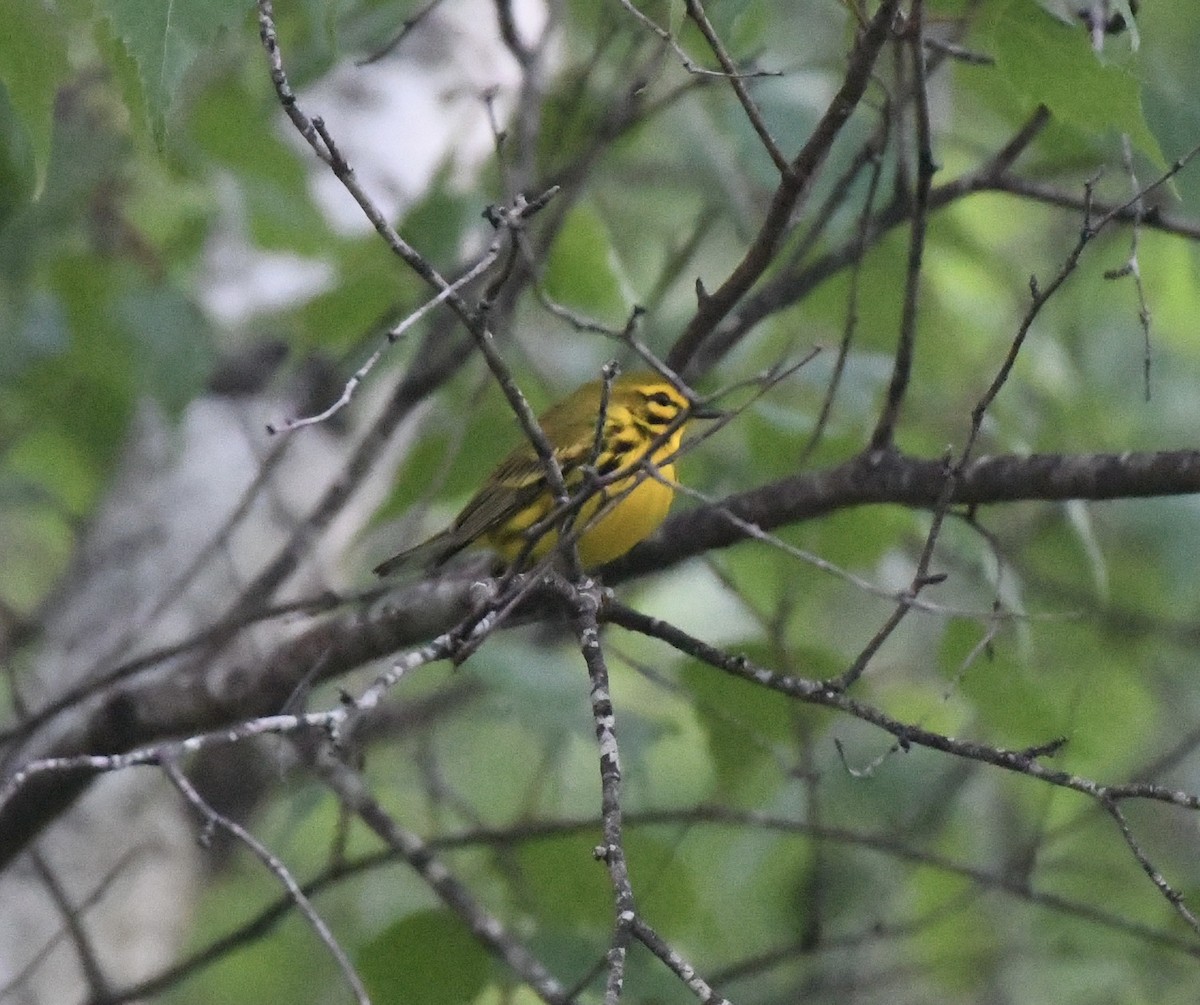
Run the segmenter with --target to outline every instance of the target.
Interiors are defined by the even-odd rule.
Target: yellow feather
[[[582,565],[587,569],[612,561],[654,532],[666,517],[673,499],[676,474],[674,460],[681,442],[687,418],[699,414],[680,390],[657,374],[634,373],[612,382],[601,433],[597,438],[603,384],[599,380],[584,385],[540,416],[538,422],[552,447],[575,507],[570,518]],[[527,441],[505,456],[446,530],[382,563],[374,571],[381,576],[415,560],[434,567],[468,546],[483,543],[509,563],[534,561],[547,555],[558,543],[559,519],[546,523],[557,509],[542,462]],[[652,474],[643,463],[648,458],[657,470]],[[599,486],[589,491],[589,476]]]

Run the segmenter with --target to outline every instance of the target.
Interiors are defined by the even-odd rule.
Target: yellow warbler
[[[585,568],[599,566],[619,556],[650,535],[664,521],[674,496],[675,458],[689,417],[711,418],[719,414],[695,406],[676,386],[658,374],[639,372],[612,381],[601,424],[603,381],[589,382],[546,411],[538,420],[559,465],[571,500],[573,520],[580,560]],[[502,460],[446,530],[380,564],[374,571],[381,576],[415,560],[434,567],[468,546],[481,541],[509,562],[540,559],[556,545],[561,521],[552,519],[557,506],[542,463],[531,444],[525,441]],[[589,495],[586,480],[588,470],[603,484]],[[657,474],[649,472],[646,459],[656,467]]]

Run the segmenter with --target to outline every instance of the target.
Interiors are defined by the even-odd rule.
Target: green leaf
[[[592,831],[528,843],[517,852],[523,894],[534,907],[535,913],[551,931],[606,932],[611,919],[612,887],[605,865],[595,859],[595,849],[601,838],[599,821]],[[696,900],[695,879],[684,858],[678,854],[677,841],[637,829],[625,833],[624,846],[635,887],[642,892],[641,906],[658,917],[688,917],[694,912]]]
[[[189,112],[189,130],[206,154],[224,166],[239,183],[252,237],[259,247],[284,250],[295,254],[318,255],[327,252],[333,241],[325,221],[309,197],[307,165],[276,131],[266,128],[261,116],[244,114],[247,107],[262,107],[262,99],[237,80],[210,88],[196,100]]]
[[[605,924],[611,915],[612,894],[611,887],[604,865],[596,860],[594,850],[601,836],[598,824],[594,831],[534,842],[522,846],[517,855],[523,883],[523,893],[536,907],[537,916],[552,929],[566,928],[578,931]]]
[[[56,500],[58,511],[74,514],[85,514],[94,501],[101,484],[99,467],[86,455],[86,443],[68,435],[70,431],[59,428],[39,428],[20,440],[10,449],[7,468],[27,485],[37,490],[45,500]]]
[[[486,985],[491,967],[479,944],[462,922],[447,912],[431,909],[414,913],[391,925],[365,946],[358,955],[357,966],[374,1002],[420,1002],[424,1005],[461,1005],[472,1000]]]
[[[65,564],[75,540],[69,520],[39,498],[40,486],[27,484],[18,477],[0,474],[0,551],[5,557],[5,572],[0,584],[0,602],[11,610],[32,615],[53,584],[53,579]]]
[[[754,803],[768,798],[782,782],[774,745],[786,739],[791,733],[796,712],[795,704],[784,696],[733,677],[705,665],[690,663],[681,670],[680,683],[692,696],[696,715],[705,732],[708,750],[722,795],[729,800]],[[766,656],[760,651],[751,655]]]
[[[158,0],[148,3],[143,0],[97,0],[97,5],[113,26],[113,30],[135,62],[152,134],[160,145],[165,141],[168,117],[180,93],[187,71],[199,54],[217,38],[221,31],[238,23],[248,6],[243,0]]]
[[[13,108],[5,86],[0,82],[0,229],[4,228],[8,222],[24,206],[28,205],[38,185],[32,147],[28,134]]]
[[[586,206],[579,206],[569,213],[553,246],[545,279],[545,290],[551,298],[567,306],[619,318],[632,299],[624,294],[625,285],[607,227],[595,210]]]
[[[211,333],[205,319],[195,305],[178,291],[168,286],[132,290],[117,299],[114,308],[122,330],[131,334],[136,344],[133,360],[140,388],[148,390],[171,411],[179,411],[198,394],[214,365],[215,357]]]
[[[50,155],[54,102],[58,89],[68,73],[66,46],[59,20],[38,0],[11,0],[5,5],[3,29],[0,33],[0,80],[8,94],[0,96],[0,226],[18,189],[9,189],[14,179],[24,174],[26,158],[31,157],[36,180],[34,190],[40,192]]]
[[[1104,134],[1113,129],[1129,135],[1131,141],[1159,167],[1165,167],[1165,158],[1143,115],[1139,80],[1122,67],[1104,64],[1090,46],[1086,33],[1075,24],[1065,24],[1049,16],[1034,0],[1013,0],[997,7],[987,43],[997,69],[1010,88],[1033,106],[1043,103],[1057,119],[1090,134]]]
[[[686,6],[683,0],[670,0],[668,7],[669,12],[668,25],[668,30],[672,37],[678,36],[684,24],[686,17]]]

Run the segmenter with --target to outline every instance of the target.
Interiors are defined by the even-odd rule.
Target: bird
[[[373,571],[383,577],[406,565],[420,563],[433,570],[470,545],[482,544],[492,550],[510,567],[536,562],[556,547],[563,522],[569,519],[583,569],[592,569],[612,561],[652,534],[665,519],[675,494],[676,474],[675,460],[688,421],[693,418],[717,418],[721,413],[697,404],[691,394],[656,372],[635,372],[612,379],[587,382],[539,416],[538,421],[558,463],[570,499],[559,520],[552,519],[558,507],[543,461],[528,440],[512,450],[497,466],[445,530],[379,564]]]

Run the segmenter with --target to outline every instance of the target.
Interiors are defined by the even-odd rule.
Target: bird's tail
[[[469,542],[462,539],[451,530],[441,532],[413,547],[400,552],[376,566],[372,572],[381,577],[387,576],[405,566],[416,566],[429,570],[437,567],[464,548]]]

